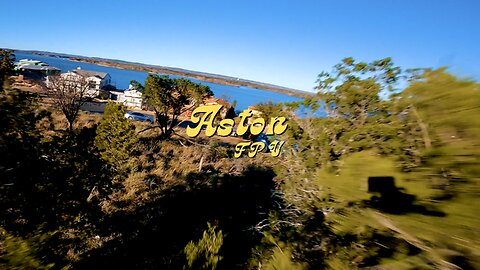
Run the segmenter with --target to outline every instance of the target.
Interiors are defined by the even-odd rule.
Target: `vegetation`
[[[0,50],[0,93],[3,92],[5,82],[8,81],[8,76],[12,75],[13,74],[13,70],[15,58],[15,56],[11,50],[1,49]]]
[[[144,93],[144,89],[145,90],[143,85],[139,82],[135,80],[131,80],[130,83],[130,84],[133,88],[134,89],[138,90],[139,92]]]
[[[129,161],[132,156],[135,149],[135,145],[138,140],[134,125],[125,118],[126,109],[123,104],[111,102],[105,106],[104,115],[97,128],[97,134],[95,138],[95,145],[100,152],[102,158],[109,164],[118,170],[126,169],[131,165]]]
[[[198,84],[186,79],[181,78],[177,79],[173,79],[166,76],[159,76],[150,74],[145,81],[145,98],[148,105],[152,107],[155,112],[158,125],[160,128],[163,137],[167,138],[171,136],[173,132],[173,129],[177,123],[178,116],[187,111],[191,111],[201,104],[204,98],[213,94],[208,86]]]
[[[1,61],[1,66],[0,64],[1,70],[3,75],[8,75],[13,74],[14,64],[15,59],[15,55],[12,50],[4,49],[0,49]]]
[[[234,147],[215,137],[198,136],[195,140],[182,141],[182,128],[176,127],[181,112],[198,106],[205,96],[212,94],[208,88],[185,80],[152,75],[146,79],[144,92],[148,103],[155,111],[159,128],[126,120],[124,105],[109,103],[102,117],[78,112],[76,126],[68,124],[69,132],[64,132],[66,118],[56,118],[62,107],[53,107],[36,95],[7,87],[0,97],[0,269],[352,269],[373,267],[379,269],[480,269],[480,244],[478,211],[480,162],[480,85],[475,81],[457,78],[443,69],[431,70],[425,69],[403,70],[387,58],[366,64],[347,57],[331,71],[321,73],[318,82],[318,94],[299,103],[279,104],[265,103],[258,106],[264,117],[287,116],[289,129],[277,138],[286,141],[283,154],[275,158],[262,153],[253,158],[233,158]],[[307,117],[298,117],[298,109],[311,110]],[[326,117],[315,116],[318,110],[326,111]]]
[[[192,241],[188,243],[184,249],[187,259],[188,264],[188,268],[193,269],[197,269],[201,268],[206,269],[216,269],[218,264],[222,257],[218,255],[221,247],[223,243],[223,236],[221,231],[216,232],[216,227],[208,224],[208,230],[204,231],[202,239],[200,239],[196,244]]]
[[[288,247],[299,262],[307,262],[310,268],[329,268],[340,269],[384,265],[393,269],[442,268],[454,268],[473,269],[479,267],[479,257],[475,250],[478,245],[478,235],[472,239],[477,222],[475,206],[467,201],[478,199],[478,167],[480,160],[478,153],[478,124],[474,115],[480,115],[478,84],[472,81],[458,79],[442,70],[400,70],[387,59],[366,63],[358,63],[347,57],[329,73],[320,74],[318,82],[318,95],[302,104],[312,108],[324,108],[329,117],[323,118],[290,119],[290,130],[285,135],[288,144],[293,146],[290,153],[284,156],[282,166],[277,166],[275,171],[282,180],[282,195],[290,207],[275,213],[275,218],[258,227]],[[372,176],[377,176],[386,181],[387,176],[393,177],[396,186],[386,193],[367,193],[374,183],[367,180]],[[301,104],[262,104],[260,109],[270,114],[289,114]],[[410,84],[403,91],[396,89],[399,82]],[[311,220],[316,220],[316,226],[311,227]],[[319,259],[318,252],[324,255]]]
[[[53,99],[55,103],[65,116],[68,122],[70,131],[73,131],[73,126],[82,105],[84,105],[89,98],[88,92],[90,88],[90,82],[84,77],[67,73],[65,76],[61,75],[49,76],[46,86],[46,89],[48,93]]]

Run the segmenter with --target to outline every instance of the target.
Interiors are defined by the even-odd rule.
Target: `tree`
[[[129,121],[125,117],[126,110],[124,105],[117,103],[111,102],[107,104],[102,120],[97,128],[97,134],[95,138],[95,146],[100,150],[102,158],[118,170],[126,169],[128,166],[128,162],[135,148],[135,145],[138,140],[135,130],[135,126]]]
[[[0,49],[0,92],[2,92],[4,88],[4,83],[13,72],[15,57],[12,50]]]
[[[188,267],[185,267],[185,269],[209,269],[216,270],[218,263],[222,260],[222,256],[219,255],[219,252],[223,244],[223,234],[220,229],[217,233],[216,227],[208,223],[208,229],[203,232],[203,237],[199,241],[195,243],[191,241],[185,246],[184,251],[186,258],[188,262]]]
[[[61,75],[49,76],[46,86],[47,91],[52,97],[55,103],[65,116],[68,122],[70,131],[73,131],[73,125],[78,116],[79,111],[81,106],[85,104],[89,98],[88,91],[90,87],[90,82],[84,77],[67,73]]]
[[[228,110],[227,111],[225,117],[225,119],[234,119],[236,116],[235,110],[236,104],[237,103],[235,99],[232,103],[232,104]]]
[[[469,80],[459,79],[443,70],[415,69],[406,73],[395,67],[389,58],[369,63],[358,63],[347,57],[329,73],[321,73],[318,83],[319,94],[301,104],[310,107],[316,105],[327,109],[327,118],[310,117],[301,119],[289,116],[289,129],[285,134],[287,143],[293,145],[281,157],[275,172],[282,184],[278,191],[286,203],[269,221],[274,236],[287,244],[293,255],[313,269],[323,269],[327,265],[334,269],[342,269],[380,264],[379,260],[386,255],[381,250],[370,245],[379,239],[383,242],[396,243],[388,247],[389,253],[386,257],[395,258],[406,255],[403,246],[411,244],[409,236],[427,239],[435,248],[446,247],[453,253],[464,249],[463,243],[447,236],[458,223],[457,215],[465,216],[462,226],[469,227],[467,219],[477,217],[475,205],[466,203],[478,197],[480,150],[479,146],[480,116],[480,100],[479,83]],[[383,200],[381,208],[370,204],[379,198],[374,195],[365,201],[366,193],[360,186],[366,184],[368,176],[394,175],[406,195],[390,201]],[[429,264],[442,268],[447,264],[454,268],[470,268],[470,262],[479,263],[467,255],[461,260],[439,260],[435,252],[425,252],[422,257],[408,254],[409,260],[414,257],[419,268]],[[382,222],[378,217],[370,218],[374,210],[388,213],[393,209],[407,215],[411,213],[423,215],[418,219],[412,215],[407,220],[395,219],[394,224]],[[281,115],[289,105],[260,104],[260,110],[266,115]],[[420,234],[429,229],[416,229],[413,224],[443,227],[427,238]],[[283,261],[275,255],[267,266],[279,270]],[[408,230],[408,239],[403,233],[386,231],[384,227],[391,229],[397,225]],[[402,91],[395,91],[398,80],[407,80],[410,84]],[[298,124],[300,132],[291,135],[288,131],[295,131]],[[470,254],[468,249],[475,250],[476,246],[472,246],[461,253]],[[413,246],[423,248],[421,239]],[[471,227],[464,236],[469,238]],[[277,224],[286,224],[278,230]],[[258,228],[266,228],[264,222]],[[388,99],[389,92],[395,93]],[[448,215],[441,218],[443,211]],[[290,270],[294,267],[285,263]]]
[[[209,87],[181,78],[176,78],[172,79],[167,76],[154,75],[150,74],[147,78],[145,84],[145,95],[146,103],[154,109],[159,127],[160,127],[163,138],[169,138],[173,133],[173,129],[175,126],[179,115],[187,111],[192,110],[201,104],[205,97],[213,94]]]
[[[22,91],[13,91],[0,94],[0,134],[0,184],[3,188],[0,189],[0,201],[2,201],[0,212],[2,211],[4,206],[8,206],[10,201],[15,201],[22,197],[20,191],[26,185],[30,184],[32,180],[32,170],[39,162],[39,157],[43,154],[39,147],[43,138],[41,121],[50,120],[50,115],[46,110],[41,110],[38,104],[38,97],[30,92]],[[5,224],[3,220],[1,224]]]
[[[143,93],[144,93],[145,88],[144,87],[142,84],[135,80],[131,80],[130,82],[130,86],[131,85],[133,89],[135,89],[140,92]]]
[[[69,245],[75,243],[75,250],[80,253],[85,250],[80,247],[85,239],[93,239],[92,228],[100,213],[100,206],[89,202],[89,196],[95,189],[97,198],[105,198],[110,190],[112,175],[93,145],[95,130],[87,127],[68,133],[55,133],[49,111],[43,110],[37,95],[27,91],[12,90],[0,95],[0,158],[0,268],[13,269],[43,269],[43,266],[50,266],[45,262],[53,262],[56,266],[65,264],[65,253],[70,249]],[[71,231],[76,239],[60,239],[55,236]]]
[[[331,73],[323,72],[319,75],[316,88],[319,92],[316,97],[318,102],[322,102],[328,117],[324,120],[318,120],[324,124],[317,141],[323,154],[327,161],[333,161],[346,154],[371,148],[377,148],[382,154],[393,150],[388,148],[392,141],[385,143],[396,136],[396,128],[397,120],[391,110],[389,101],[381,98],[381,95],[385,95],[390,91],[394,91],[397,84],[401,78],[402,72],[400,68],[395,66],[390,58],[380,59],[370,63],[358,62],[351,58],[346,58],[336,65]]]
[[[379,94],[385,90],[394,90],[395,83],[398,82],[401,71],[400,67],[395,67],[390,58],[386,58],[368,63],[361,62],[357,63],[351,58],[344,58],[340,64],[336,64],[332,73],[322,72],[318,77],[316,89],[319,91],[318,96],[325,104],[325,108],[330,117],[344,118],[355,125],[363,125],[367,119],[368,115],[378,112],[384,109]]]
[[[479,84],[473,81],[459,79],[445,71],[445,67],[425,72],[420,80],[414,82],[394,99],[396,111],[400,112],[403,124],[401,136],[410,143],[408,150],[413,153],[407,156],[418,156],[416,165],[426,166],[446,182],[450,187],[450,180],[455,178],[475,178],[479,172],[478,167],[480,152],[478,145],[480,130],[480,101]]]

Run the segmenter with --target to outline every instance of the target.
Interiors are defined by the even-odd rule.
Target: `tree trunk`
[[[67,119],[69,127],[68,127],[70,132],[74,132],[73,131],[74,120],[68,119]]]
[[[429,149],[431,146],[431,141],[428,130],[427,124],[422,121],[418,112],[414,106],[411,107],[413,113],[417,119],[417,122],[421,130],[424,143],[426,149]]]

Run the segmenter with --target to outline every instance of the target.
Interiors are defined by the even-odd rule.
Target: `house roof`
[[[254,115],[258,115],[263,114],[261,111],[260,112],[256,106],[248,106],[248,110],[251,110]]]
[[[109,73],[102,72],[92,71],[80,69],[71,70],[71,72],[73,72],[84,77],[97,77],[101,79],[104,79],[108,74]]]
[[[28,70],[40,70],[44,71],[46,70],[55,71],[59,71],[61,70],[55,67],[49,66],[42,66],[30,64],[26,64],[28,65],[22,65],[18,67],[19,69]]]
[[[27,64],[35,64],[42,63],[42,62],[38,60],[26,59],[22,59],[18,61],[18,63]]]
[[[231,107],[231,104],[224,99],[222,98],[215,98],[214,96],[210,96],[204,99],[204,104],[209,105],[215,104],[222,105],[227,109]]]
[[[125,93],[123,92],[125,91],[108,91],[112,94],[120,95]]]

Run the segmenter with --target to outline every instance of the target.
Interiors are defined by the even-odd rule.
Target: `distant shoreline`
[[[68,59],[72,61],[87,63],[116,68],[155,73],[188,77],[203,81],[208,82],[231,86],[243,87],[247,87],[285,94],[288,95],[303,98],[314,95],[313,93],[269,84],[220,75],[169,67],[150,65],[140,63],[136,63],[120,60],[107,59],[95,57],[89,57],[42,51],[28,50],[20,50],[12,49],[16,52],[26,53],[45,56]]]

